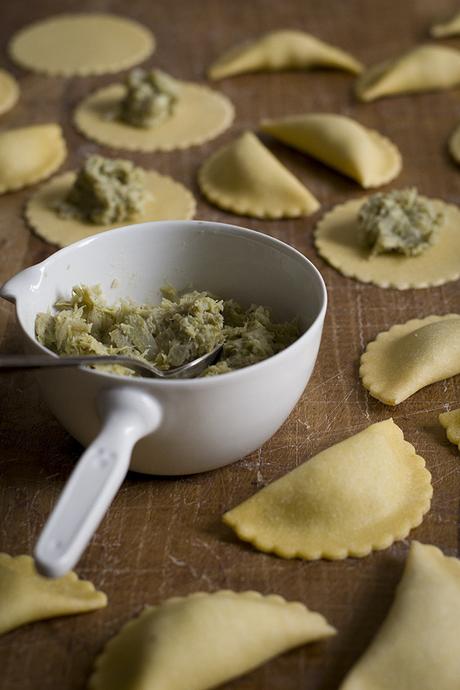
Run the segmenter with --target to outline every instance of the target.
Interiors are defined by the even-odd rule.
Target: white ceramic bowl
[[[327,301],[326,288],[319,272],[304,256],[290,246],[258,232],[219,223],[195,221],[170,221],[134,225],[93,236],[57,252],[41,263],[25,270],[7,282],[0,291],[0,295],[15,302],[26,352],[49,353],[35,340],[34,325],[37,313],[51,308],[57,298],[68,295],[75,284],[99,285],[110,302],[124,296],[142,302],[159,301],[160,287],[169,282],[179,289],[191,287],[210,291],[225,298],[232,297],[246,305],[253,303],[269,306],[277,320],[299,319],[303,333],[299,339],[277,355],[250,367],[215,377],[187,380],[160,380],[125,377],[84,369],[49,371],[38,375],[42,392],[54,414],[68,431],[85,446],[101,435],[91,450],[93,466],[101,476],[92,481],[96,500],[120,456],[127,456],[116,480],[119,484],[128,468],[149,474],[180,475],[215,469],[242,457],[259,447],[274,434],[292,410],[309,380],[318,353]]]

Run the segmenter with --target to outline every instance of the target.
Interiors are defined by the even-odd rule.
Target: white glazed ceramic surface
[[[135,445],[130,468],[145,473],[167,475],[188,474],[214,469],[236,460],[259,447],[272,436],[292,410],[308,382],[316,360],[326,308],[326,290],[320,274],[306,258],[288,245],[257,232],[219,223],[194,221],[177,221],[141,224],[118,229],[89,238],[57,252],[43,262],[20,273],[3,286],[0,295],[16,301],[18,319],[23,332],[26,351],[47,352],[34,338],[35,314],[50,309],[58,297],[68,295],[75,284],[100,284],[110,302],[122,297],[149,302],[160,300],[160,286],[168,282],[180,289],[191,287],[210,291],[225,298],[232,297],[245,304],[254,303],[270,306],[276,319],[284,320],[299,317],[304,333],[295,343],[277,355],[256,365],[224,375],[202,379],[167,381],[122,377],[81,369],[39,373],[40,386],[51,409],[66,429],[86,447],[101,430],[101,393],[116,387],[118,404],[125,391],[142,391],[152,397],[161,410],[161,417],[155,430]]]

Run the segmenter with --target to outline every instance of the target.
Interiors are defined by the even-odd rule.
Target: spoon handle
[[[148,368],[130,358],[117,355],[71,356],[62,356],[64,357],[41,355],[15,355],[0,355],[0,372],[10,372],[20,370],[31,370],[47,368],[56,368],[75,367],[94,364],[121,364],[132,368],[141,369],[143,372]]]
[[[132,449],[138,440],[156,429],[161,422],[162,410],[154,398],[138,390],[117,387],[104,390],[99,401],[99,408],[104,420],[101,431],[80,459],[44,528],[35,547],[34,555],[37,568],[44,576],[59,577],[74,567],[110,505],[128,470]]]

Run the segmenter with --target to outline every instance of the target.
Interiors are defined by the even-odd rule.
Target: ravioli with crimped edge
[[[202,592],[183,597],[174,597],[154,606],[147,607],[138,618],[131,621],[109,642],[97,660],[89,684],[90,690],[144,690],[148,688],[166,690],[206,690],[217,686],[255,668],[269,659],[289,649],[332,636],[336,631],[320,614],[312,612],[299,602],[288,602],[278,595],[265,596],[253,591],[239,593],[223,590],[211,594]]]
[[[460,637],[460,561],[456,558],[445,556],[437,547],[413,541],[411,545],[402,577],[397,588],[394,601],[387,616],[367,650],[349,672],[338,690],[458,690],[460,675],[459,641]]]
[[[425,466],[425,461],[404,438],[402,430],[390,419],[370,426],[323,451],[227,512],[222,520],[236,532],[240,539],[249,542],[258,550],[274,553],[280,557],[313,560],[324,558],[334,560],[349,557],[363,557],[375,550],[387,548],[394,542],[405,538],[414,527],[418,526],[429,509],[432,493],[431,476]]]

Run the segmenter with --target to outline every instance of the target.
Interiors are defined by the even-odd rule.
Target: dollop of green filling
[[[55,209],[59,216],[67,219],[74,218],[98,225],[106,225],[130,220],[142,212],[146,200],[149,195],[145,188],[143,169],[135,166],[131,161],[120,159],[109,159],[98,155],[88,156],[83,166],[78,172],[74,183],[64,200],[55,205]]]
[[[70,299],[56,301],[54,313],[37,314],[35,326],[37,339],[45,346],[60,355],[123,354],[152,363],[163,370],[175,368],[211,351],[223,342],[223,349],[216,363],[206,369],[203,375],[217,375],[254,364],[275,354],[294,342],[301,335],[297,321],[282,323],[272,322],[269,308],[253,305],[246,309],[234,300],[222,300],[206,292],[192,291],[179,294],[171,285],[162,289],[162,301],[156,305],[141,305],[125,299],[110,307],[106,302],[99,286],[91,287],[80,285],[74,287]],[[131,370],[118,366],[104,367],[116,373],[133,374]]]
[[[396,252],[409,256],[418,256],[438,240],[438,231],[442,224],[444,218],[442,212],[438,211],[429,200],[420,196],[415,188],[406,189],[374,194],[362,205],[358,217],[358,222],[362,235],[364,244],[371,249],[371,254],[374,255],[391,252]]]
[[[131,71],[125,81],[126,94],[121,102],[119,112],[119,119],[133,126],[141,128],[151,128],[168,119],[172,114],[178,98],[180,87],[179,82],[159,69],[155,69],[148,71],[139,68]]]

